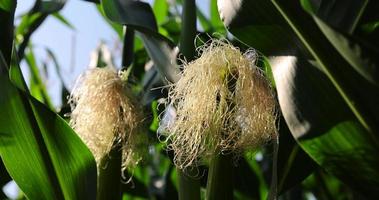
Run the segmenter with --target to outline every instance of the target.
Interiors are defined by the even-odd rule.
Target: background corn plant
[[[115,0],[89,1],[88,5],[94,3],[123,43],[122,64],[118,68],[131,69],[133,89],[148,113],[146,117],[150,123],[146,134],[150,137],[149,155],[133,173],[132,183],[121,182],[116,156],[109,163],[115,163],[97,174],[95,162],[90,152],[66,122],[65,113],[69,112],[66,97],[69,89],[62,88],[62,109],[54,109],[39,70],[30,40],[31,36],[48,17],[55,17],[68,27],[73,27],[59,12],[65,4],[66,0],[37,0],[31,10],[23,16],[18,26],[14,28],[14,12],[17,4],[16,0],[0,0],[0,92],[0,186],[4,185],[13,179],[22,191],[18,198],[39,199],[194,199],[205,198],[205,193],[209,199],[229,198],[240,199],[266,199],[269,193],[282,199],[377,199],[379,195],[379,105],[378,71],[379,23],[379,2],[372,0],[297,0],[293,1],[275,0],[209,0],[209,16],[197,8],[194,0],[178,0],[174,2],[180,10],[170,9],[170,4],[164,0],[156,0],[150,4],[133,0]],[[220,174],[233,172],[225,184],[217,184],[211,194],[207,193],[207,180],[208,166],[200,166],[196,172],[183,173],[172,165],[172,152],[166,151],[156,138],[158,115],[165,109],[156,102],[167,95],[165,90],[151,90],[179,80],[177,56],[189,61],[197,57],[194,49],[202,42],[221,35],[243,50],[254,47],[260,55],[258,65],[265,70],[269,79],[276,90],[281,113],[278,123],[280,136],[278,151],[269,144],[254,154],[248,153],[229,168],[220,170]],[[30,83],[26,84],[19,67],[21,60],[26,61],[31,73]],[[113,64],[103,56],[103,49],[99,48],[96,62],[98,67]],[[52,50],[48,51],[58,72],[59,65]],[[196,30],[196,21],[201,25],[201,30]],[[191,173],[202,174],[194,179]],[[144,69],[146,63],[152,64],[150,68]],[[1,198],[6,198],[4,193],[0,192]],[[58,74],[61,79],[66,74]]]

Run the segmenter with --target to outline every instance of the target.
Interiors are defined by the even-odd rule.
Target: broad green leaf
[[[371,49],[364,45],[364,43],[360,43],[352,37],[343,34],[335,30],[329,26],[322,20],[315,16],[314,15],[314,20],[320,29],[324,34],[328,40],[336,49],[347,62],[359,73],[366,79],[375,85],[379,86],[379,62],[377,56],[379,53],[374,50],[376,49]]]
[[[217,3],[219,14],[226,28],[236,37],[245,44],[250,46],[267,56],[274,55],[292,54],[291,49],[296,48],[303,48],[293,32],[280,14],[275,8],[270,1],[264,0],[257,0],[253,1],[247,0],[219,0]]]
[[[0,109],[2,114],[0,116],[0,132],[9,134],[11,137],[9,145],[4,145],[3,140],[0,140],[0,155],[9,173],[29,199],[94,199],[96,188],[96,165],[92,155],[80,139],[64,120],[48,109],[43,105],[13,85],[7,77],[2,75],[0,78],[2,95],[0,97]]]
[[[12,51],[13,37],[13,26],[14,14],[16,6],[16,0],[4,0],[0,1],[0,25],[1,29],[0,34],[0,52],[3,54],[7,67],[10,63]],[[0,74],[5,74],[7,70],[4,66],[0,68]]]
[[[376,105],[373,101],[379,100],[379,97],[377,88],[366,81],[361,79],[357,73],[351,72],[353,70],[346,61],[339,54],[329,42],[323,37],[323,33],[318,29],[313,20],[301,7],[299,4],[285,4],[281,1],[273,1],[276,7],[286,19],[287,22],[296,33],[304,45],[331,81],[360,122],[368,131],[374,140],[379,144],[374,134],[379,131],[377,123],[379,120],[378,109]],[[358,97],[358,95],[368,97],[364,99]]]
[[[363,76],[372,83],[378,85],[378,71],[377,48],[373,48],[358,40],[350,35],[353,33],[367,6],[372,6],[372,4],[368,4],[368,0],[362,1],[351,0],[345,1],[340,0],[334,1],[326,1],[320,0],[316,1],[302,0],[303,8],[308,6],[313,8],[307,10],[312,16],[317,25],[328,40],[337,50],[346,61]]]
[[[230,1],[229,6],[218,5],[224,22],[235,36],[243,42],[255,47],[259,50],[272,46],[269,42],[261,42],[265,47],[253,46],[260,43],[251,43],[252,38],[268,35],[273,43],[279,43],[278,54],[306,56],[310,53],[322,66],[323,72],[327,73],[354,113],[350,118],[355,119],[354,115],[358,117],[361,123],[366,124],[365,128],[370,129],[375,126],[377,107],[374,102],[378,100],[378,93],[374,86],[362,79],[335,50],[333,46],[323,39],[323,35],[310,17],[302,9],[293,9],[297,3],[290,4],[279,1],[264,2],[260,1]],[[337,126],[340,121],[333,121],[341,117],[332,115],[326,112],[320,118],[319,108],[315,108],[316,115],[309,111],[314,105],[319,105],[321,101],[306,93],[301,95],[293,95],[294,92],[298,92],[304,83],[297,83],[301,73],[282,66],[294,65],[290,59],[298,60],[295,56],[282,60],[278,57],[270,63],[273,68],[281,107],[287,123],[293,135],[300,133],[310,137],[309,128],[314,128],[316,133],[328,135],[330,126]],[[358,174],[351,179],[345,175],[353,173],[343,161],[335,160],[324,163],[321,157],[328,158],[342,151],[347,151],[351,146],[341,146],[335,145],[336,149],[321,148],[323,146],[313,141],[306,146],[300,142],[302,147],[317,163],[336,175],[355,189],[364,193],[365,189],[355,183],[359,181],[371,183],[366,174]],[[337,95],[340,99],[337,103],[329,99],[328,105],[335,109],[339,108],[350,111],[336,91],[326,93],[319,90],[317,96],[330,98]],[[325,78],[317,78],[323,75],[322,72],[316,73],[312,70],[307,77],[313,86],[307,89],[313,93],[317,93],[313,87],[319,87],[320,83],[329,80]],[[351,142],[354,148],[361,148],[365,140],[371,142],[377,140],[373,132],[361,131],[362,137],[357,143]],[[364,166],[357,167],[363,170],[367,169],[371,170],[377,168],[377,160],[363,159]],[[268,34],[264,35],[254,28],[262,24],[266,24]],[[307,97],[314,100],[314,104],[308,103],[297,105]],[[368,152],[374,155],[372,149],[377,150],[377,145],[372,143]],[[341,138],[331,137],[329,143],[338,143]],[[352,164],[357,161],[353,154],[343,156],[350,157]],[[346,133],[349,129],[340,129],[339,134]],[[279,32],[273,26],[279,26],[284,30]],[[279,79],[286,74],[291,77],[287,79]],[[358,95],[363,97],[361,99],[351,98]],[[285,39],[283,45],[277,39]],[[335,166],[346,169],[338,171]],[[328,127],[317,131],[317,127]],[[269,14],[259,14],[261,10]],[[290,37],[286,37],[286,33],[292,33]],[[305,61],[301,65],[310,66]],[[244,31],[248,27],[253,27],[248,31]],[[284,18],[289,24],[283,23]],[[311,152],[309,147],[315,147]],[[290,82],[297,82],[291,86]],[[307,47],[305,52],[302,46]],[[271,55],[268,51],[262,52]],[[298,39],[288,40],[292,37]],[[299,45],[300,40],[304,45]],[[291,11],[289,16],[287,10]],[[354,136],[359,137],[359,133]],[[340,172],[345,170],[345,174]],[[366,190],[376,190],[371,188]],[[290,85],[293,89],[289,90]]]
[[[111,20],[118,23],[126,25],[130,25],[147,29],[154,31],[157,31],[157,25],[155,17],[153,13],[152,9],[148,3],[138,1],[130,0],[102,0],[102,5],[105,15]]]
[[[276,83],[279,101],[283,115],[293,136],[297,139],[301,147],[322,167],[336,176],[347,184],[353,189],[368,197],[372,198],[377,197],[379,189],[379,173],[377,170],[379,166],[379,159],[377,155],[379,148],[365,128],[360,123],[346,104],[333,85],[323,72],[311,65],[305,60],[300,57],[290,56],[284,56],[280,57],[272,57],[270,61],[273,67],[274,76]]]

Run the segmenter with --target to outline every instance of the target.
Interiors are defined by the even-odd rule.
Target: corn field
[[[48,65],[41,62],[32,38],[51,17],[70,30],[76,27],[61,13],[68,0],[34,0],[33,5],[26,13],[15,15],[21,0],[0,0],[0,175],[0,199],[59,200],[93,199],[102,200],[155,199],[206,200],[237,199],[271,200],[278,199],[379,199],[379,2],[374,0],[173,0],[76,0],[96,9],[116,38],[120,53],[110,52],[104,44],[95,49],[90,59],[90,65],[68,86],[63,82],[69,75],[62,69],[56,49],[44,49],[52,64]],[[60,98],[62,103],[56,108],[44,77],[46,68],[56,73],[61,86]],[[50,35],[60,40],[55,30],[49,30]],[[96,25],[97,21],[89,19],[86,23]],[[206,6],[205,12],[199,5]],[[26,66],[28,74],[21,67]]]

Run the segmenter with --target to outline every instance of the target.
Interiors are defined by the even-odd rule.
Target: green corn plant
[[[26,199],[312,199],[377,199],[379,188],[378,131],[379,113],[378,65],[379,3],[372,0],[298,0],[289,2],[282,0],[213,0],[205,1],[181,0],[172,1],[156,0],[151,4],[134,0],[87,0],[90,7],[95,3],[99,13],[117,34],[122,45],[121,69],[127,72],[133,93],[142,99],[139,103],[144,107],[147,130],[142,131],[149,141],[144,147],[150,151],[144,157],[144,161],[134,169],[122,171],[122,145],[116,145],[102,161],[106,166],[97,170],[96,157],[63,117],[70,107],[66,97],[69,91],[64,89],[62,110],[58,115],[54,109],[43,79],[39,71],[39,57],[31,39],[33,35],[51,16],[70,29],[77,29],[59,12],[66,5],[66,0],[36,0],[32,8],[19,19],[20,23],[14,26],[14,13],[18,2],[13,0],[0,0],[0,187],[14,180],[22,191],[21,198]],[[275,93],[279,114],[277,121],[279,146],[269,143],[256,151],[243,152],[237,160],[227,152],[213,155],[200,165],[190,168],[176,168],[175,152],[167,149],[156,136],[161,127],[163,112],[170,113],[169,109],[162,101],[170,96],[169,87],[181,80],[186,64],[202,56],[195,53],[198,46],[214,37],[220,37],[243,52],[253,47],[257,55],[257,67],[263,70]],[[54,55],[54,49],[46,49],[61,80],[67,75],[59,71],[58,54]],[[30,84],[26,83],[19,66],[22,60],[31,71]],[[0,190],[0,199],[7,199],[6,195]],[[131,177],[130,182],[123,182],[125,177]],[[209,10],[202,9],[206,3]],[[253,91],[242,96],[248,97]]]

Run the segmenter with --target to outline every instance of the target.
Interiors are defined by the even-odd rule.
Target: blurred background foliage
[[[267,199],[268,194],[284,199],[378,199],[379,195],[379,82],[378,60],[379,50],[379,2],[372,0],[298,0],[289,2],[282,0],[210,0],[206,1],[182,0],[157,0],[145,2],[130,0],[87,0],[88,6],[94,6],[118,37],[119,52],[115,53],[103,42],[92,52],[89,67],[113,66],[118,69],[131,69],[131,77],[129,81],[144,107],[149,128],[145,133],[149,136],[148,157],[132,172],[124,172],[133,177],[130,181],[117,177],[108,188],[117,192],[115,199],[205,199],[208,167],[200,166],[195,177],[183,182],[186,172],[177,171],[172,163],[172,152],[166,150],[156,137],[159,124],[158,116],[166,110],[160,102],[167,96],[166,85],[179,79],[180,58],[189,61],[197,57],[194,49],[214,38],[225,38],[243,51],[253,47],[259,54],[257,65],[264,70],[276,92],[281,114],[278,120],[279,132],[279,150],[271,143],[256,152],[248,152],[234,163],[230,190],[234,199]],[[42,60],[35,53],[32,36],[45,22],[47,18],[54,18],[70,29],[77,29],[60,13],[67,0],[36,0],[30,10],[20,16],[14,16],[17,3],[13,0],[0,0],[0,157],[0,199],[95,199],[97,174],[93,157],[86,147],[67,124],[70,110],[67,99],[70,89],[65,82],[69,74],[64,73],[54,49],[43,48],[49,60]],[[60,98],[62,102],[57,108],[49,95],[46,80],[53,69],[62,87]],[[28,70],[25,80],[19,66],[23,61]],[[200,9],[198,4],[207,4],[208,10]],[[107,198],[98,193],[97,199]],[[17,186],[21,189],[10,194]],[[16,17],[19,23],[13,23]],[[90,20],[86,23],[97,23]]]

